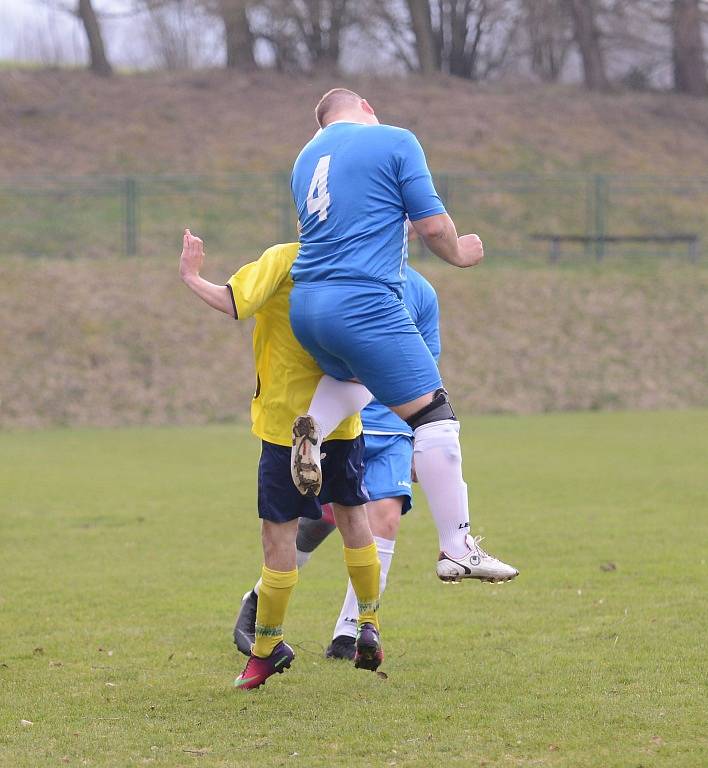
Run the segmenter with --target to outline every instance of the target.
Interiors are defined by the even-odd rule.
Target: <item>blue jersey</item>
[[[430,351],[437,361],[441,351],[439,328],[439,306],[434,288],[423,276],[412,268],[408,267],[403,299],[404,304]],[[362,411],[361,415],[365,434],[403,434],[412,436],[413,432],[406,422],[401,419],[386,406],[375,400]],[[405,376],[406,372],[402,370],[400,375]]]
[[[388,286],[401,297],[407,258],[406,216],[413,221],[446,212],[434,188],[422,148],[411,131],[391,126],[336,122],[321,131],[303,148],[294,165],[291,186],[301,228],[299,253],[292,269],[294,282],[311,283],[333,280],[377,281]]]

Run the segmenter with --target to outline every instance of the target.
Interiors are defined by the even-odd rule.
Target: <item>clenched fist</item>
[[[468,267],[475,266],[481,262],[484,256],[484,251],[481,239],[475,234],[468,234],[458,237],[458,245],[459,253],[462,258],[463,262],[462,266]]]

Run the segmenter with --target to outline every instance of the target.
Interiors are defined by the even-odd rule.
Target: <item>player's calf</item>
[[[462,475],[462,459],[459,441],[459,426],[446,391],[441,388],[434,392],[431,402],[406,419],[414,431],[414,453],[417,476],[425,493],[438,530],[440,549],[436,570],[439,579],[448,582],[457,582],[466,579],[494,582],[508,581],[518,576],[518,570],[490,555],[479,547],[479,539],[469,536],[470,529],[467,488]]]

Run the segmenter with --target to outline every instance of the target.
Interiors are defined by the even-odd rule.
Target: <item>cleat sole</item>
[[[363,669],[371,671],[376,671],[382,662],[382,659],[376,655],[376,650],[374,650],[369,654],[362,652],[354,659],[354,666],[359,669]]]
[[[316,433],[313,419],[308,416],[301,416],[295,420],[292,431],[293,437],[293,447],[294,453],[292,467],[292,475],[294,483],[300,493],[305,496],[317,496],[321,490],[322,482],[321,468],[310,458],[309,446],[316,444]]]
[[[500,584],[509,582],[516,578],[519,574],[518,573],[513,576],[505,577],[485,577],[461,575],[454,575],[446,576],[437,574],[439,580],[446,584],[458,584],[465,580],[476,581],[483,584],[485,583]]]

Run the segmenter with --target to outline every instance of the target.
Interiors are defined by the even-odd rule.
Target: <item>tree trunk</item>
[[[529,45],[530,62],[532,71],[545,82],[555,82],[559,79],[569,47],[568,32],[569,20],[559,0],[523,0],[524,19]]]
[[[699,6],[699,0],[673,0],[672,28],[673,46],[672,50],[675,89],[680,92],[696,96],[704,96],[708,94],[708,83],[706,77],[706,67],[701,30],[701,14]]]
[[[408,8],[416,43],[416,49],[420,73],[425,75],[432,74],[440,69],[440,57],[433,30],[431,18],[431,12],[429,0],[407,0]]]
[[[89,45],[90,53],[90,70],[96,74],[105,77],[112,75],[113,71],[106,55],[99,23],[92,5],[91,0],[79,0],[78,5],[77,14],[83,24]]]
[[[226,51],[226,68],[247,70],[256,68],[256,64],[253,52],[254,41],[247,14],[245,0],[219,0],[219,14],[222,20],[224,28],[224,36]]]
[[[591,90],[606,90],[610,87],[606,74],[599,40],[599,33],[596,25],[595,16],[594,0],[566,0],[573,20],[576,41],[579,47],[583,64],[584,80],[586,87]]]
[[[464,78],[470,77],[466,56],[466,46],[468,30],[468,3],[458,9],[458,2],[454,1],[448,7],[449,17],[448,21],[450,32],[449,63],[449,72],[453,75]]]

